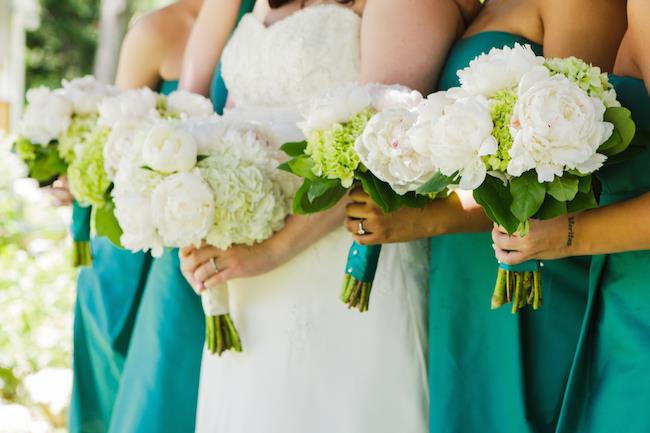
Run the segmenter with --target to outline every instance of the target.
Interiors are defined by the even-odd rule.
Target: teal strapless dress
[[[558,428],[560,433],[641,433],[650,432],[650,328],[650,250],[595,256],[592,260],[588,306]],[[598,174],[602,185],[601,206],[624,201],[650,192],[650,142],[645,142],[645,151],[625,162],[604,167]],[[650,134],[650,97],[642,80],[626,77],[611,77],[621,103],[631,110],[638,129]]]
[[[116,401],[109,433],[194,433],[201,360],[205,336],[205,321],[200,298],[194,292],[181,274],[177,249],[167,249],[161,257],[153,261],[149,277],[136,322],[130,350],[124,369],[122,384]],[[211,97],[216,111],[221,113],[228,94],[220,75],[217,71],[212,84]],[[239,18],[252,10],[255,0],[243,0]]]
[[[544,305],[539,311],[525,310],[513,315],[508,307],[491,312],[490,303],[498,266],[494,255],[490,233],[445,235],[431,239],[429,336],[430,432],[435,433],[465,433],[488,432],[503,433],[554,432],[574,354],[586,304],[589,258],[582,258],[546,262],[543,275]],[[515,35],[499,32],[484,32],[458,41],[452,48],[441,76],[440,90],[460,85],[456,71],[467,66],[473,58],[496,47],[512,46],[516,43],[530,44],[536,53],[542,55],[542,47]]]

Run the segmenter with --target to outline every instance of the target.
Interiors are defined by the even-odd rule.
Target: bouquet
[[[123,157],[116,172],[112,194],[115,204],[115,215],[123,232],[120,239],[123,246],[134,251],[151,251],[153,256],[160,256],[164,247],[184,247],[205,242],[223,250],[234,244],[251,245],[264,240],[283,227],[285,219],[290,211],[291,198],[295,188],[290,176],[276,169],[280,154],[272,150],[264,137],[252,128],[241,124],[229,124],[216,115],[210,118],[181,120],[159,120],[137,133],[131,146]],[[203,292],[202,301],[206,319],[206,338],[209,351],[220,355],[227,350],[242,351],[241,341],[229,313],[228,292],[227,284]]]
[[[423,101],[420,94],[400,86],[386,86],[378,85],[358,86],[354,85],[330,90],[302,108],[304,121],[299,124],[307,140],[297,143],[287,143],[281,147],[292,159],[280,167],[303,178],[303,183],[296,195],[293,206],[294,214],[304,214],[323,211],[335,205],[354,184],[360,185],[385,212],[395,211],[402,206],[421,207],[434,195],[421,195],[414,192],[426,183],[437,171],[429,159],[423,158],[409,138],[409,132],[418,121],[417,109]],[[352,308],[367,311],[381,246],[364,246],[354,243],[350,250],[341,295],[342,301]]]
[[[506,229],[508,233],[527,234],[530,218],[547,219],[596,207],[597,203],[592,186],[592,174],[627,149],[635,134],[635,126],[630,111],[620,106],[606,74],[576,58],[546,59],[535,55],[529,46],[517,45],[513,48],[495,49],[474,59],[468,67],[458,72],[461,85],[438,95],[444,101],[441,116],[433,121],[424,137],[440,171],[438,178],[446,177],[450,184],[465,190],[473,190],[474,197],[492,221]],[[513,314],[528,304],[538,309],[543,302],[540,261],[531,261],[515,266],[500,265],[492,301],[493,310],[511,301]]]

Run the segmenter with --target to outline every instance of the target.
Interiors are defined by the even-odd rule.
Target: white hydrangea
[[[146,118],[156,119],[160,117],[157,108],[158,95],[147,87],[141,89],[124,91],[115,96],[104,99],[99,106],[99,126],[112,127],[121,121],[125,121]]]
[[[71,80],[72,81],[63,80],[63,92],[73,105],[74,113],[80,115],[97,113],[101,102],[108,97],[116,95],[118,91],[115,87],[103,84],[98,81],[92,76],[89,75],[84,77]]]
[[[610,137],[613,131],[613,125],[602,120],[606,107],[600,99],[588,96],[578,85],[562,75],[549,76],[548,70],[545,74],[535,70],[521,80],[518,97],[511,123],[511,131],[514,141],[510,152],[511,160],[506,171],[513,176],[519,176],[527,170],[536,169],[539,182],[550,182],[557,176],[562,176],[564,171],[574,169],[585,174],[591,173],[601,167],[607,157],[597,153],[598,148]]]
[[[457,72],[460,81],[462,90],[472,95],[479,95],[490,97],[500,90],[514,88],[519,82],[523,75],[535,68],[543,68],[545,57],[537,56],[529,45],[515,44],[514,47],[493,48],[489,53],[480,55],[470,62],[469,66]]]
[[[152,192],[151,203],[153,214],[153,222],[165,246],[180,247],[191,245],[199,245],[201,241],[205,239],[214,221],[215,213],[215,204],[213,194],[211,189],[197,172],[183,172],[167,176]]]
[[[459,188],[466,190],[472,190],[481,185],[487,173],[486,167],[482,157],[496,153],[497,149],[497,141],[492,135],[493,123],[491,118],[487,99],[481,96],[452,100],[443,93],[438,93],[429,98],[420,113],[420,118],[416,127],[413,131],[413,145],[416,150],[429,156],[441,173],[447,176],[460,175]]]
[[[40,87],[29,90],[26,95],[27,103],[27,107],[23,114],[19,128],[20,135],[28,139],[33,143],[45,146],[52,141],[57,139],[58,136],[66,132],[70,125],[73,111],[73,106],[65,96],[59,91],[53,91],[45,87]]]
[[[198,152],[198,147],[193,135],[179,127],[168,121],[162,121],[155,124],[149,131],[142,145],[142,150],[143,160],[146,165],[156,171],[164,173],[172,173],[185,171],[189,171],[196,165]]]
[[[363,133],[356,141],[355,149],[361,161],[376,177],[390,185],[395,192],[402,195],[410,191],[414,191],[427,182],[437,171],[432,158],[418,152],[411,142],[411,137],[410,133],[418,118],[417,113],[404,109],[388,109],[377,114],[370,120]]]
[[[181,118],[202,117],[210,116],[215,112],[211,101],[201,95],[184,91],[175,91],[167,96],[167,112],[170,114],[174,114],[180,116]]]

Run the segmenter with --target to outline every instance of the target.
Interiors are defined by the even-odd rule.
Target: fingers
[[[214,257],[217,261],[221,251],[211,246],[207,246],[191,251],[181,251],[181,269],[192,274],[202,265]]]
[[[368,205],[360,203],[353,202],[346,205],[346,215],[349,217],[359,219],[366,219],[374,215]]]
[[[222,270],[214,259],[211,259],[201,265],[195,270],[193,275],[195,280],[199,282],[204,282],[214,275]]]
[[[514,236],[510,236],[496,228],[492,232],[492,239],[494,244],[498,249],[511,251],[520,251],[523,247],[521,238]]]
[[[514,265],[522,263],[528,260],[522,252],[516,251],[509,251],[500,249],[495,247],[495,255],[499,263],[510,265]]]
[[[379,236],[375,234],[360,235],[355,234],[353,237],[354,241],[360,245],[373,245],[382,244],[383,242],[379,237]]]
[[[58,188],[52,187],[49,191],[54,200],[54,206],[68,206],[73,204],[74,199],[67,189]]]
[[[226,283],[234,278],[240,277],[236,272],[235,272],[233,268],[229,268],[212,275],[209,279],[203,283],[206,288],[215,288],[221,285]]]
[[[345,226],[348,231],[354,235],[367,236],[373,233],[372,227],[374,226],[373,223],[368,220],[364,219],[346,218],[345,221]],[[360,227],[365,231],[365,235],[360,235],[359,231]]]
[[[358,187],[353,189],[349,192],[349,196],[352,201],[360,203],[372,203],[372,200],[368,194],[364,192],[362,188]]]

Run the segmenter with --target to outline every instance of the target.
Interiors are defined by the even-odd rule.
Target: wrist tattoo
[[[568,230],[566,246],[568,247],[572,246],[574,237],[574,233],[575,217],[571,216],[569,217],[568,218]]]

